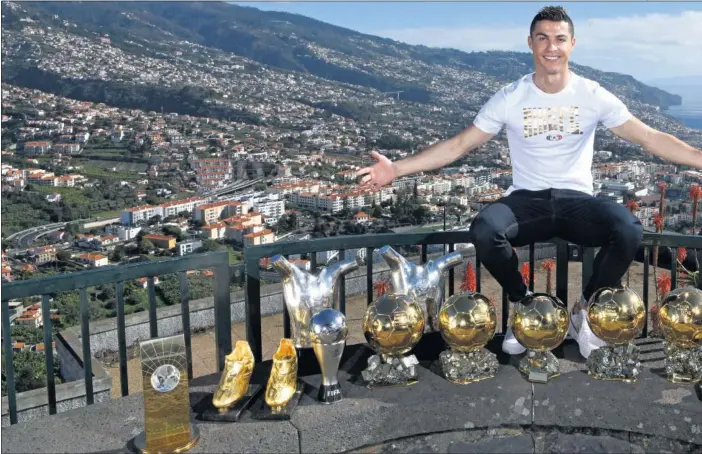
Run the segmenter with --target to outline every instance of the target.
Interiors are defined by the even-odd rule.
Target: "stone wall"
[[[66,383],[56,385],[56,401],[57,413],[59,413],[86,406],[87,402],[86,398],[82,349],[82,345],[79,339],[70,330],[55,335],[56,352],[61,363],[61,373]],[[47,388],[42,388],[16,394],[18,423],[46,416],[49,414]],[[93,393],[94,403],[108,402],[111,398],[112,377],[101,365],[99,361],[92,360],[93,380]],[[10,426],[9,413],[9,405],[6,397],[2,397],[2,406],[1,427]]]

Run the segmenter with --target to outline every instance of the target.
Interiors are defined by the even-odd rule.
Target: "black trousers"
[[[505,290],[510,300],[514,302],[521,300],[526,294],[527,288],[518,269],[518,258],[513,248],[547,240],[556,237],[583,246],[601,248],[594,260],[593,273],[585,288],[584,296],[587,300],[599,288],[618,284],[634,259],[643,237],[643,229],[639,220],[624,205],[575,190],[549,189],[537,191],[518,190],[484,207],[472,221],[470,231],[478,259]]]

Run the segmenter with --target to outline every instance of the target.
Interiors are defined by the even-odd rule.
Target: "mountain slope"
[[[116,47],[133,48],[133,42],[187,41],[228,52],[283,70],[301,72],[335,81],[367,87],[381,92],[402,91],[402,99],[420,102],[435,102],[447,97],[434,87],[438,84],[447,84],[459,82],[432,70],[438,67],[445,73],[452,71],[473,71],[506,83],[532,71],[533,63],[529,54],[513,52],[483,52],[469,53],[448,49],[434,49],[421,46],[413,46],[382,38],[366,35],[299,15],[277,12],[264,12],[254,8],[211,2],[94,2],[39,2],[19,4],[33,19],[58,26],[67,23],[77,24],[83,34],[108,34]],[[573,65],[574,71],[596,80],[612,91],[631,100],[665,108],[682,103],[680,97],[646,85],[627,75],[601,72],[588,67]],[[3,27],[15,28],[22,25],[20,16],[10,11],[3,19]]]

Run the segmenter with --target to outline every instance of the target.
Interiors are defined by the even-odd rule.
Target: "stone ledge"
[[[468,385],[451,384],[430,370],[429,365],[438,355],[436,336],[427,335],[415,351],[422,365],[419,382],[412,386],[370,390],[354,379],[365,366],[370,351],[363,345],[347,347],[340,376],[345,399],[334,405],[319,405],[314,398],[320,381],[314,357],[307,349],[300,354],[300,377],[308,386],[291,421],[269,422],[255,421],[247,411],[238,423],[206,423],[195,420],[202,432],[201,441],[191,452],[335,452],[359,450],[366,452],[523,452],[614,452],[699,452],[702,448],[702,405],[691,386],[672,384],[654,372],[645,369],[636,384],[596,381],[582,371],[574,368],[544,385],[533,385],[525,380],[514,367],[516,359],[498,355],[501,365],[497,378]],[[21,424],[2,431],[3,452],[80,452],[122,450],[143,429],[143,405],[141,393],[132,396]],[[193,379],[191,383],[191,405],[195,404],[218,385],[219,373]],[[265,386],[271,363],[265,362],[257,366],[251,381]]]

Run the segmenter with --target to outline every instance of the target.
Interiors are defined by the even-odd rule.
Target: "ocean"
[[[702,103],[698,104],[698,103],[686,105],[674,106],[663,112],[678,119],[691,128],[702,130]]]

